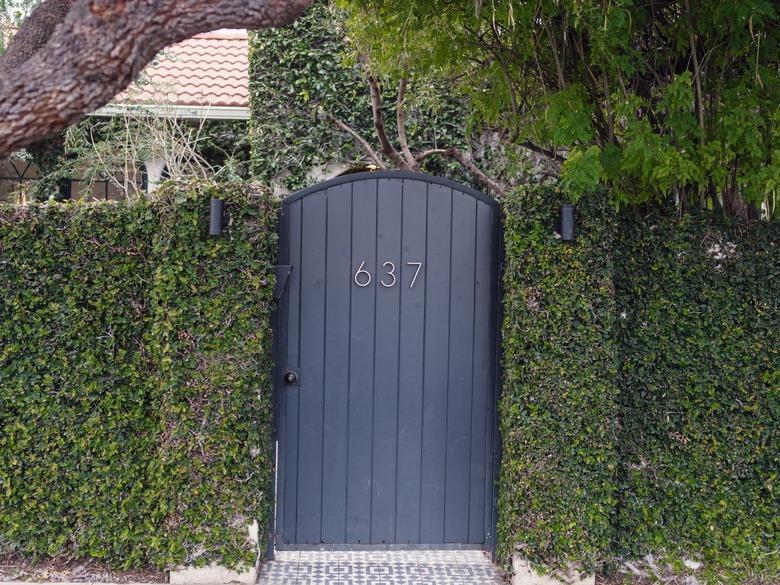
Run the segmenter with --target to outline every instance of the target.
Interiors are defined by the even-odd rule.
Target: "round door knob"
[[[289,372],[285,373],[284,378],[285,382],[289,385],[293,385],[297,383],[298,379],[297,375],[296,373],[292,371],[287,371]]]

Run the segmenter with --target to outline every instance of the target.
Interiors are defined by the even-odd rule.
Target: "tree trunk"
[[[54,28],[47,43],[19,66],[0,71],[0,157],[25,147],[74,123],[84,114],[98,109],[128,86],[161,49],[199,33],[221,28],[262,28],[286,25],[292,21],[310,4],[311,0],[75,0],[64,20]],[[12,43],[25,43],[22,36]]]

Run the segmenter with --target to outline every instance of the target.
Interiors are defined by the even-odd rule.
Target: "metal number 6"
[[[359,267],[354,276],[354,282],[360,287],[365,287],[370,284],[372,279],[371,275],[368,271],[364,270],[365,260],[364,260]],[[366,281],[363,283],[360,282],[359,277],[360,274],[365,275]]]
[[[389,284],[384,282],[384,280],[379,281],[384,287],[388,288],[393,286],[396,282],[396,277],[394,272],[395,270],[395,266],[392,262],[388,261],[384,262],[382,266],[386,268],[389,264],[390,268],[386,275],[392,276],[392,280]]]

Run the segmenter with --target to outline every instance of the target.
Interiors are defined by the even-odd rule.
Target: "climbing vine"
[[[374,164],[345,126],[379,149],[372,114],[372,107],[366,70],[360,63],[359,48],[351,44],[345,32],[344,15],[338,8],[326,2],[318,2],[288,27],[257,32],[250,37],[250,71],[252,174],[264,182],[275,182],[287,191],[302,188],[311,180],[307,175],[313,168],[335,162],[362,169]],[[410,146],[417,152],[433,148],[456,148],[466,151],[483,167],[499,177],[509,169],[519,170],[514,152],[505,152],[497,136],[474,134],[471,130],[463,101],[453,96],[444,83],[434,83],[424,78],[409,79],[406,97],[406,132]],[[396,107],[398,77],[379,77],[384,123],[388,135],[397,137],[397,114]],[[453,158],[433,156],[423,162],[420,170],[450,177],[478,187],[471,174]]]
[[[0,207],[0,370],[0,552],[61,558],[98,558],[119,569],[149,565],[165,568],[180,564],[255,562],[256,548],[248,539],[247,526],[256,519],[263,539],[269,524],[271,457],[270,319],[275,245],[275,205],[266,190],[237,183],[221,185],[204,181],[161,186],[156,199],[88,204],[72,202]],[[207,236],[209,199],[214,194],[224,198],[232,221],[224,238]]]

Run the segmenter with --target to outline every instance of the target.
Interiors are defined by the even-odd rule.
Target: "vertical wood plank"
[[[398,447],[396,533],[396,543],[420,543],[420,483],[422,446],[423,370],[426,278],[427,274],[426,241],[427,206],[427,184],[419,181],[404,180],[403,189],[402,277],[400,282],[401,306],[401,339],[399,361]],[[411,263],[422,262],[419,272],[416,265]]]
[[[494,209],[492,215],[491,262],[491,282],[492,290],[490,308],[490,318],[491,328],[488,336],[490,347],[489,360],[490,366],[486,391],[486,398],[488,402],[485,453],[486,470],[484,475],[485,493],[483,508],[485,520],[484,530],[485,542],[495,543],[496,537],[494,531],[497,519],[494,497],[495,496],[496,468],[495,452],[497,437],[497,413],[498,385],[497,356],[500,324],[499,319],[500,313],[498,296],[500,276],[500,269],[498,256],[501,234],[498,217],[498,211]]]
[[[378,264],[376,296],[376,349],[374,384],[373,427],[371,543],[393,543],[395,536],[396,471],[396,445],[398,402],[399,304],[401,285],[401,258],[402,179],[379,179],[378,186],[377,213],[377,252]]]
[[[343,184],[328,189],[327,212],[327,272],[326,277],[324,407],[323,418],[323,446],[322,541],[326,543],[343,543],[346,527],[347,458],[348,407],[351,265],[352,184]]]
[[[436,184],[428,184],[427,278],[426,285],[425,354],[423,400],[423,436],[421,474],[420,538],[423,543],[444,543],[444,514],[447,404],[450,304],[452,189]]]
[[[483,203],[478,203],[477,220],[475,294],[474,369],[474,397],[471,415],[470,484],[469,519],[469,530],[468,543],[484,543],[486,498],[491,497],[487,479],[492,461],[492,439],[488,434],[488,422],[495,406],[491,404],[493,393],[494,348],[495,344],[493,317],[497,293],[494,275],[496,261],[493,238],[496,218],[495,211]]]
[[[288,542],[297,542],[297,495],[298,473],[298,424],[299,390],[294,387],[289,387],[284,390],[285,407],[285,474],[284,489],[285,513],[283,524],[283,537]],[[287,361],[283,366],[299,368],[299,339],[301,278],[301,214],[302,210],[301,201],[292,203],[288,208],[289,218],[289,234],[290,260],[292,267],[288,283]]]
[[[302,228],[304,236],[302,243],[301,274],[300,349],[299,432],[298,475],[307,479],[298,483],[298,541],[312,544],[321,542],[322,486],[322,455],[325,333],[325,284],[327,269],[325,252],[327,235],[327,192],[320,192],[302,200]]]
[[[365,262],[364,267],[372,276],[370,286],[360,287],[353,280],[350,284],[352,291],[351,316],[349,408],[349,435],[348,450],[346,543],[370,543],[372,442],[374,373],[375,331],[375,306],[377,275],[376,236],[377,209],[376,180],[354,182],[351,274],[354,275],[361,263]]]
[[[453,232],[450,288],[449,357],[446,435],[447,439],[445,493],[445,522],[444,541],[448,543],[468,542],[468,522],[469,488],[469,469],[471,430],[471,415],[473,382],[472,371],[474,347],[474,308],[476,201],[472,196],[453,190],[452,217],[452,228]]]

